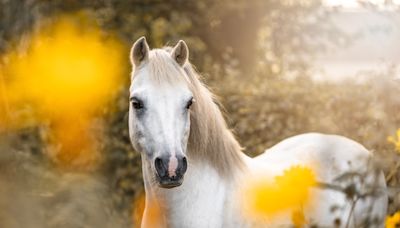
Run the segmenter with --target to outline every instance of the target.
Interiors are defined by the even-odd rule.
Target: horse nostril
[[[163,162],[161,158],[157,157],[155,160],[155,168],[159,176],[161,177],[165,176],[167,171],[164,167]]]
[[[187,168],[187,161],[186,157],[183,157],[182,162],[182,172],[181,170],[182,174],[186,172]]]

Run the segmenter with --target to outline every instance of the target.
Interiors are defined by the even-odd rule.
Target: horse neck
[[[197,162],[189,163],[188,170],[182,185],[178,187],[170,189],[164,189],[152,184],[150,178],[153,172],[148,168],[143,169],[146,192],[146,209],[144,219],[147,217],[154,220],[154,216],[151,211],[156,207],[157,209],[160,227],[182,227],[182,223],[190,226],[188,227],[221,227],[224,223],[224,217],[229,216],[231,210],[228,208],[230,204],[228,199],[231,197],[234,181],[224,178],[218,174],[217,170],[211,167],[207,163]],[[142,167],[147,167],[144,163]]]

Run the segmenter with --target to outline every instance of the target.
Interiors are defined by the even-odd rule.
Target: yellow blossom
[[[400,211],[397,212],[391,216],[387,216],[385,223],[385,227],[388,228],[395,228],[400,226]]]
[[[395,146],[395,150],[399,153],[400,153],[400,130],[399,128],[396,132],[396,134],[393,138],[393,136],[389,136],[387,139],[389,143],[393,144]]]
[[[282,212],[292,211],[292,221],[298,226],[304,222],[304,215],[298,213],[299,208],[307,204],[310,200],[310,188],[316,185],[316,178],[312,169],[307,167],[297,166],[293,166],[288,169],[284,170],[283,174],[274,178],[273,180],[266,178],[257,178],[246,187],[245,196],[246,210],[250,211],[250,215],[260,219],[269,218]]]
[[[125,49],[118,40],[105,33],[95,23],[83,14],[74,14],[60,17],[33,33],[30,38],[28,45],[24,44],[3,56],[3,63],[0,67],[0,110],[9,110],[0,115],[0,131],[47,123],[50,132],[48,139],[55,149],[48,153],[62,166],[91,166],[99,157],[94,133],[99,131],[94,131],[92,125],[93,118],[99,115],[115,96],[122,81],[122,77],[126,72],[126,56]]]
[[[292,217],[291,218],[292,222],[296,228],[302,227],[306,224],[306,220],[304,214],[302,210],[294,210],[293,212],[292,210],[292,215],[291,215]]]

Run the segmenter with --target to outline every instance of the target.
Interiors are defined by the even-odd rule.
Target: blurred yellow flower
[[[292,212],[291,219],[293,224],[295,228],[299,228],[304,226],[306,224],[306,220],[304,214],[302,210],[295,210],[293,211]]]
[[[385,227],[388,228],[395,228],[400,226],[400,211],[397,212],[391,216],[387,216],[385,223]]]
[[[11,109],[9,116],[0,116],[0,128],[11,129],[25,127],[28,121],[22,116],[17,114],[21,109],[30,110],[29,123],[32,123],[32,112],[36,119],[35,124],[50,123],[50,141],[59,149],[51,155],[63,166],[78,165],[88,166],[98,158],[98,151],[91,126],[94,117],[103,111],[116,94],[127,68],[125,49],[118,40],[107,35],[91,20],[83,14],[74,14],[60,17],[31,35],[28,45],[22,45],[3,57],[3,65],[0,74],[0,103],[0,109]]]
[[[46,114],[64,115],[63,112],[74,113],[78,110],[87,112],[96,110],[108,100],[110,96],[114,94],[117,87],[121,81],[120,76],[124,69],[123,61],[124,59],[122,45],[115,39],[106,39],[102,36],[101,31],[86,18],[82,16],[63,16],[52,25],[43,29],[32,37],[28,50],[20,52],[16,51],[7,56],[7,64],[4,69],[9,82],[8,94],[12,98],[29,100],[33,102]]]
[[[307,167],[299,166],[293,166],[285,170],[281,176],[276,176],[273,181],[265,178],[257,178],[249,184],[249,186],[245,188],[245,208],[249,211],[251,216],[255,216],[256,218],[267,219],[282,212],[292,211],[292,222],[298,226],[305,222],[304,215],[298,213],[299,209],[310,201],[310,188],[316,185],[316,178],[312,169]]]
[[[165,224],[165,216],[162,209],[164,207],[164,203],[163,199],[159,198],[146,201],[146,197],[144,193],[137,196],[134,200],[133,205],[133,212],[132,216],[134,227],[141,227],[143,221],[147,225],[144,227],[150,227],[154,228],[161,227],[165,227],[161,224]],[[146,209],[146,217],[143,216]]]
[[[400,130],[399,128],[396,132],[396,134],[393,138],[393,136],[389,136],[387,139],[389,143],[393,144],[395,146],[395,150],[399,153],[400,153]]]

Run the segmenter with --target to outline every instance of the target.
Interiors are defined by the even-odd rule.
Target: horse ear
[[[146,38],[143,36],[139,38],[133,45],[130,52],[130,57],[131,63],[135,65],[135,66],[139,66],[142,62],[148,60],[149,52],[149,47],[147,43]]]
[[[180,40],[177,45],[173,48],[171,55],[174,60],[181,66],[183,66],[187,61],[189,56],[189,52],[188,48],[186,44],[183,40]]]

